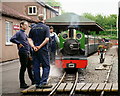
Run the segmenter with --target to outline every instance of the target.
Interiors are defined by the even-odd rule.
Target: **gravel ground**
[[[85,78],[85,81],[83,82],[89,82],[93,83],[91,82],[100,83],[104,83],[105,79],[106,79],[107,73],[108,70],[96,70],[94,69],[102,64],[100,63],[99,62],[99,57],[97,53],[95,53],[95,54],[89,57],[88,56],[88,61],[89,63],[84,73],[85,75],[84,74]],[[118,77],[117,79],[118,75],[118,58],[116,48],[117,50],[117,46],[114,46],[108,50],[105,56],[105,60],[103,64],[113,64],[112,71],[110,77],[109,82],[114,82],[114,83],[118,82]]]
[[[117,51],[118,47],[116,46],[114,46],[111,50],[112,52],[110,53],[114,53],[114,57],[112,58],[113,60],[113,66],[112,70],[109,81],[110,83],[114,82],[112,83],[117,83],[118,81],[118,49]]]
[[[49,83],[56,83],[60,80],[63,73],[63,71],[62,70],[57,68],[56,66],[51,64],[50,74],[49,79],[49,81],[48,79]]]

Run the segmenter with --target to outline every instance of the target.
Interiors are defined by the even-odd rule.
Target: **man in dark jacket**
[[[48,44],[50,36],[50,34],[49,27],[44,24],[44,18],[43,14],[39,14],[41,15],[38,15],[39,23],[37,24],[33,27],[32,28],[30,31],[29,35],[29,39],[28,39],[31,46],[34,49],[33,54],[33,66],[34,74],[36,85],[36,87],[41,88],[49,88],[53,86],[49,84],[48,85],[47,80],[49,76],[50,69],[50,65],[49,61],[50,61],[48,50]],[[42,66],[42,76],[40,76],[40,66]]]
[[[19,76],[20,84],[20,88],[27,88],[28,86],[25,82],[25,81],[24,77],[25,73],[27,67],[28,74],[30,79],[33,85],[34,81],[32,73],[31,63],[30,50],[30,46],[28,42],[27,35],[26,36],[25,31],[28,27],[28,22],[26,21],[21,21],[20,24],[20,30],[9,40],[12,42],[16,44],[17,44],[17,45],[19,52],[18,52],[20,59],[20,64],[21,64]]]
[[[54,29],[51,25],[50,28],[50,40],[51,38],[50,43],[49,48],[50,46],[49,50],[50,48],[50,60],[51,62],[49,63],[54,64],[55,64],[55,56],[58,44],[59,44],[59,39],[56,33],[53,31]]]

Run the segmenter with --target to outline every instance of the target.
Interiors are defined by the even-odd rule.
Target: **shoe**
[[[39,84],[41,85],[36,86],[36,88],[50,88],[54,85],[46,84],[41,84],[43,85]]]
[[[48,84],[43,84],[43,87],[46,88],[51,88],[53,85],[46,83]]]
[[[20,88],[27,88],[30,87],[26,84],[20,84]]]
[[[37,85],[36,83],[36,88],[40,88],[38,83]]]
[[[31,85],[37,84],[36,83],[36,82],[32,82]]]

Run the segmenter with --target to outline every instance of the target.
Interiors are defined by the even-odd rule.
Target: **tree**
[[[104,16],[100,14],[99,14],[95,16],[90,13],[85,13],[81,16],[83,16],[96,22],[102,26],[102,27],[106,29],[106,30],[111,29],[111,25],[113,29],[116,29],[117,15],[116,14],[112,14],[108,16]]]
[[[100,14],[99,14],[95,16],[95,21],[101,25],[102,26],[104,26],[104,17]]]
[[[101,34],[98,35],[101,35],[109,37],[113,39],[114,38],[118,38],[116,37],[117,35],[117,30],[116,26],[117,22],[116,24],[117,20],[117,15],[116,14],[112,14],[108,16],[104,16],[100,14],[98,14],[95,16],[90,13],[85,13],[81,16],[83,16],[96,22],[100,25],[106,30],[99,33]]]
[[[56,0],[44,0],[48,5],[53,6],[61,6],[61,3]]]
[[[108,17],[108,22],[109,20],[108,24],[109,26],[116,27],[117,16],[113,14],[109,16]]]
[[[92,20],[95,20],[95,17],[90,13],[83,13],[83,15],[82,16]]]

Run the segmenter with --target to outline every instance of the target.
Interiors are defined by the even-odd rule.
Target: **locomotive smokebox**
[[[78,41],[74,39],[69,39],[67,40],[66,40],[65,44],[64,42],[63,54],[69,55],[73,55],[78,54],[79,50],[79,46],[80,46]]]
[[[79,53],[80,46],[80,42],[79,44],[78,40],[75,39],[76,33],[76,26],[72,25],[71,25],[67,27],[69,28],[68,29],[69,39],[66,40],[64,44],[63,51],[62,53],[68,55],[75,55]]]

